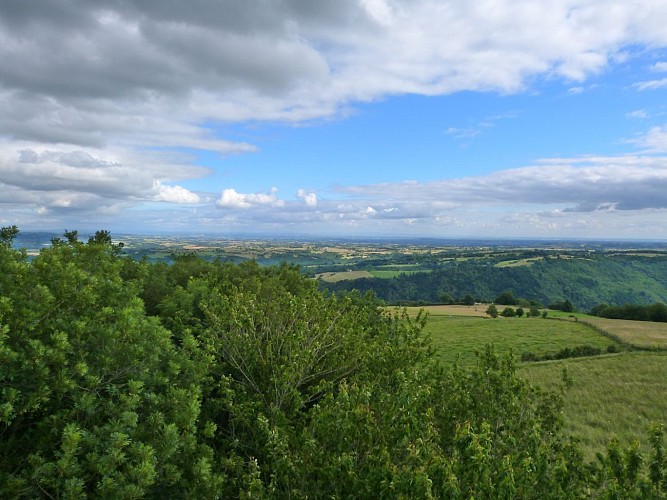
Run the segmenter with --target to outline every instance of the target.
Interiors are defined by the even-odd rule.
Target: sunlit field
[[[640,347],[658,348],[667,349],[667,323],[652,322],[644,321],[634,321],[615,319],[611,319],[592,317],[587,317],[586,321],[630,344]]]
[[[565,406],[566,423],[568,432],[580,439],[587,458],[593,459],[593,450],[603,450],[612,435],[616,435],[626,447],[633,439],[641,436],[646,446],[647,429],[650,421],[660,421],[667,423],[667,353],[637,352],[624,352],[619,354],[545,362],[523,364],[519,370],[520,375],[537,385],[548,388],[559,382],[564,367],[573,383],[567,394]]]
[[[554,354],[563,349],[586,346],[606,350],[610,345],[619,346],[615,341],[604,336],[585,325],[574,321],[560,321],[541,318],[500,318],[478,317],[484,316],[485,307],[477,306],[478,312],[470,305],[469,316],[457,316],[450,314],[451,310],[438,314],[431,308],[426,330],[432,338],[437,357],[448,364],[457,360],[462,364],[468,364],[474,362],[476,350],[482,350],[486,344],[494,344],[497,352],[501,354],[512,352],[518,357],[525,353],[532,353],[538,356]]]
[[[518,364],[520,375],[538,386],[552,388],[562,384],[562,372],[565,367],[573,385],[567,392],[565,411],[567,431],[580,440],[587,459],[594,459],[594,452],[604,449],[612,435],[616,435],[626,447],[636,437],[646,440],[648,426],[651,421],[667,421],[667,352],[624,352],[561,360]],[[432,335],[436,356],[445,363],[458,362],[464,365],[474,363],[476,350],[480,350],[488,343],[492,343],[499,354],[506,354],[511,351],[519,358],[523,352],[532,352],[538,355],[553,353],[567,347],[572,348],[585,344],[605,350],[612,343],[618,348],[624,348],[584,323],[589,320],[632,345],[662,346],[667,338],[667,324],[603,319],[588,316],[575,321],[563,314],[561,319],[527,318],[500,318],[492,319],[485,315],[486,305],[472,306],[432,306],[424,308],[429,314],[426,330]],[[420,308],[409,308],[409,313],[414,316]]]
[[[352,280],[362,278],[370,278],[374,276],[368,271],[341,271],[339,272],[329,272],[317,274],[315,277],[327,282],[336,282],[346,280]]]

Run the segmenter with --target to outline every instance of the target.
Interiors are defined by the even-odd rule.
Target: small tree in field
[[[516,310],[516,316],[519,317],[523,317],[524,315],[524,309],[522,307],[518,307]]]
[[[485,311],[487,315],[491,316],[493,318],[497,318],[498,314],[498,311],[495,305],[494,304],[490,304],[492,305],[489,305],[486,311]]]
[[[516,311],[511,307],[507,307],[502,311],[501,315],[505,317],[515,317],[516,315]]]

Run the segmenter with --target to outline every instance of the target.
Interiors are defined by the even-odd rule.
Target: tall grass
[[[599,318],[595,317],[589,317],[581,321],[589,325],[605,335],[631,347],[652,350],[667,350],[667,323]]]
[[[552,387],[559,382],[564,367],[573,383],[567,394],[565,406],[566,425],[569,432],[580,440],[587,458],[593,459],[595,451],[603,450],[611,437],[615,434],[624,445],[628,445],[637,437],[646,438],[648,425],[652,421],[661,421],[667,424],[667,353],[649,352],[626,352],[614,355],[525,364],[519,367],[520,375],[535,384],[545,388]]]

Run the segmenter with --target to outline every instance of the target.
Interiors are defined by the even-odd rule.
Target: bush
[[[597,356],[603,354],[603,352],[612,353],[619,352],[618,347],[614,345],[610,345],[605,351],[599,348],[587,345],[572,348],[566,347],[552,354],[537,355],[531,352],[526,352],[521,354],[521,361],[538,361],[555,360],[579,357]]]
[[[506,307],[501,313],[502,316],[505,317],[514,317],[516,316],[516,312],[513,308],[509,307]]]

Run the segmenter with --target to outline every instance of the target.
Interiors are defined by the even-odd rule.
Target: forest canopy
[[[562,406],[566,391],[542,392],[517,377],[514,358],[498,358],[491,347],[480,353],[476,367],[441,366],[433,358],[423,315],[413,319],[399,309],[388,309],[371,294],[323,292],[295,266],[260,267],[254,262],[239,264],[203,261],[192,254],[177,255],[171,264],[129,260],[105,230],[82,242],[75,231],[68,231],[32,260],[11,245],[19,230],[11,226],[0,230],[0,494],[1,498],[39,497],[182,498],[271,497],[552,498],[584,496],[662,498],[667,494],[667,467],[660,426],[651,430],[652,454],[645,457],[635,448],[624,450],[612,441],[596,463],[585,463],[577,444],[563,432]]]

